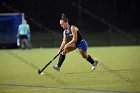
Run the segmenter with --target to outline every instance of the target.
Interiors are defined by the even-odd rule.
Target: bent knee
[[[61,54],[66,55],[68,52],[67,48],[66,50],[65,48]]]
[[[87,56],[85,55],[83,55],[81,56],[85,59],[87,59]]]

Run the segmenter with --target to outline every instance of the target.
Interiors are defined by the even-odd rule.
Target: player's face
[[[64,22],[64,20],[60,20],[60,26],[64,29],[66,29],[67,25],[67,22]]]

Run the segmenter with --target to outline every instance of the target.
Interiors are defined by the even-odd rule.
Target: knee
[[[83,55],[81,56],[85,59],[87,59],[87,56],[85,55]]]

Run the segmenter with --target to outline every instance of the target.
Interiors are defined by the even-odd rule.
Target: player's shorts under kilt
[[[20,35],[19,38],[22,39],[28,39],[27,35]]]
[[[86,51],[88,49],[88,45],[86,41],[83,39],[79,42],[78,42],[75,44],[78,49],[83,49],[81,50]]]

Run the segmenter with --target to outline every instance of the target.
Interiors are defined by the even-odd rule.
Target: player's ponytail
[[[64,20],[64,22],[68,22],[69,21],[65,14],[63,12],[61,15],[61,19],[59,20]]]

